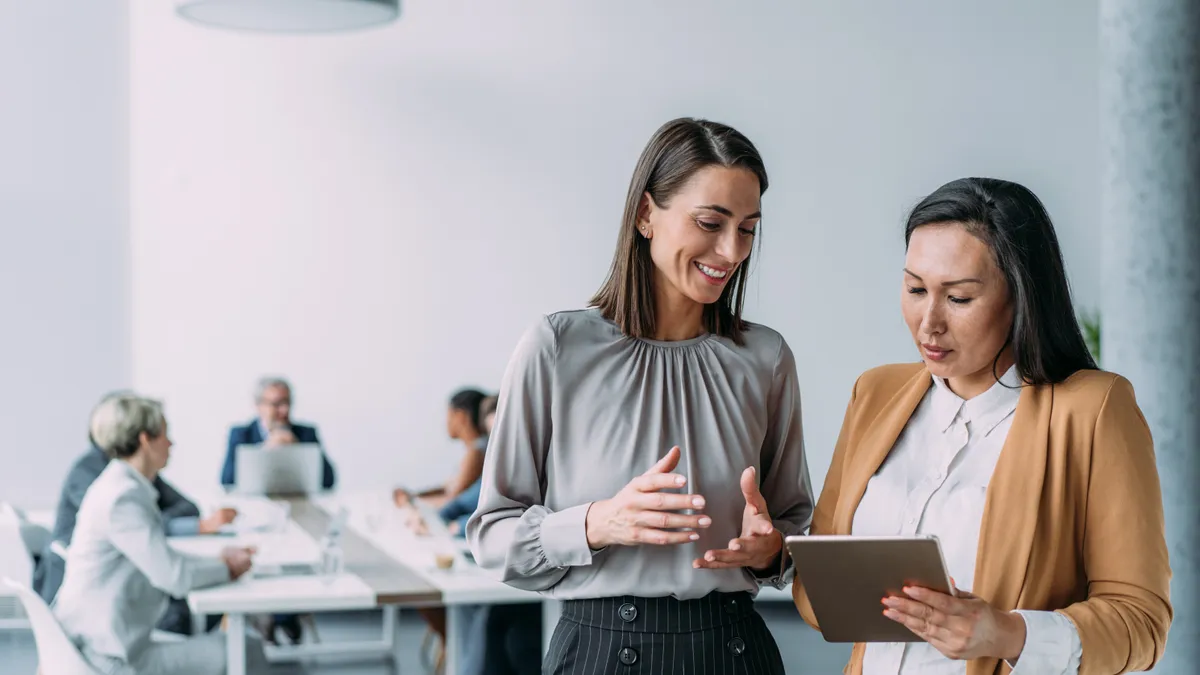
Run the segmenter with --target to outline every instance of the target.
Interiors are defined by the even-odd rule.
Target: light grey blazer
[[[91,486],[80,505],[75,531],[66,559],[65,577],[52,609],[66,632],[87,654],[128,663],[137,662],[150,643],[151,632],[167,606],[170,597],[185,597],[189,591],[229,581],[229,571],[222,560],[191,558],[175,552],[167,543],[156,491],[151,482],[125,461],[112,461]]]

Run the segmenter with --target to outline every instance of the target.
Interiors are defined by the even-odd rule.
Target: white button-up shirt
[[[903,430],[891,452],[870,481],[853,519],[852,534],[868,536],[885,536],[930,534],[939,537],[948,570],[959,590],[973,590],[978,544],[987,489],[1012,423],[1020,392],[1020,381],[1014,365],[991,389],[969,400],[962,400],[938,377]],[[1077,632],[1068,619],[1052,612],[1019,611],[1027,626],[1027,642],[1013,674],[1075,675],[1082,650]],[[864,657],[863,675],[965,675],[966,662],[950,660],[927,643],[868,643]]]

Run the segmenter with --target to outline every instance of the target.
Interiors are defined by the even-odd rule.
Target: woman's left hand
[[[708,550],[703,557],[694,561],[693,567],[699,569],[721,569],[746,567],[756,570],[765,570],[776,563],[782,550],[783,537],[773,526],[765,500],[760,492],[755,467],[749,467],[742,473],[740,485],[746,501],[740,537],[730,541],[727,549]]]
[[[995,609],[984,600],[968,592],[955,589],[955,596],[920,587],[907,587],[902,590],[906,597],[895,596],[882,599],[887,617],[903,624],[948,658],[964,660],[985,657],[999,658],[1014,661],[1019,658],[1025,643],[1025,622],[1019,615]]]

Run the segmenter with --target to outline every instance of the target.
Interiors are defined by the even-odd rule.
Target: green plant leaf
[[[1100,315],[1098,311],[1093,310],[1085,312],[1080,316],[1080,324],[1086,344],[1094,360],[1099,364],[1101,361],[1101,328]]]

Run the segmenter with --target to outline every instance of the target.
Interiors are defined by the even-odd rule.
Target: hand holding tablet
[[[922,587],[953,596],[954,592],[937,538],[932,536],[894,537],[819,536],[792,536],[785,540],[795,565],[797,580],[803,585],[825,640],[829,642],[915,642],[925,640],[904,625],[884,615],[883,599],[889,596],[906,597],[904,587]]]

